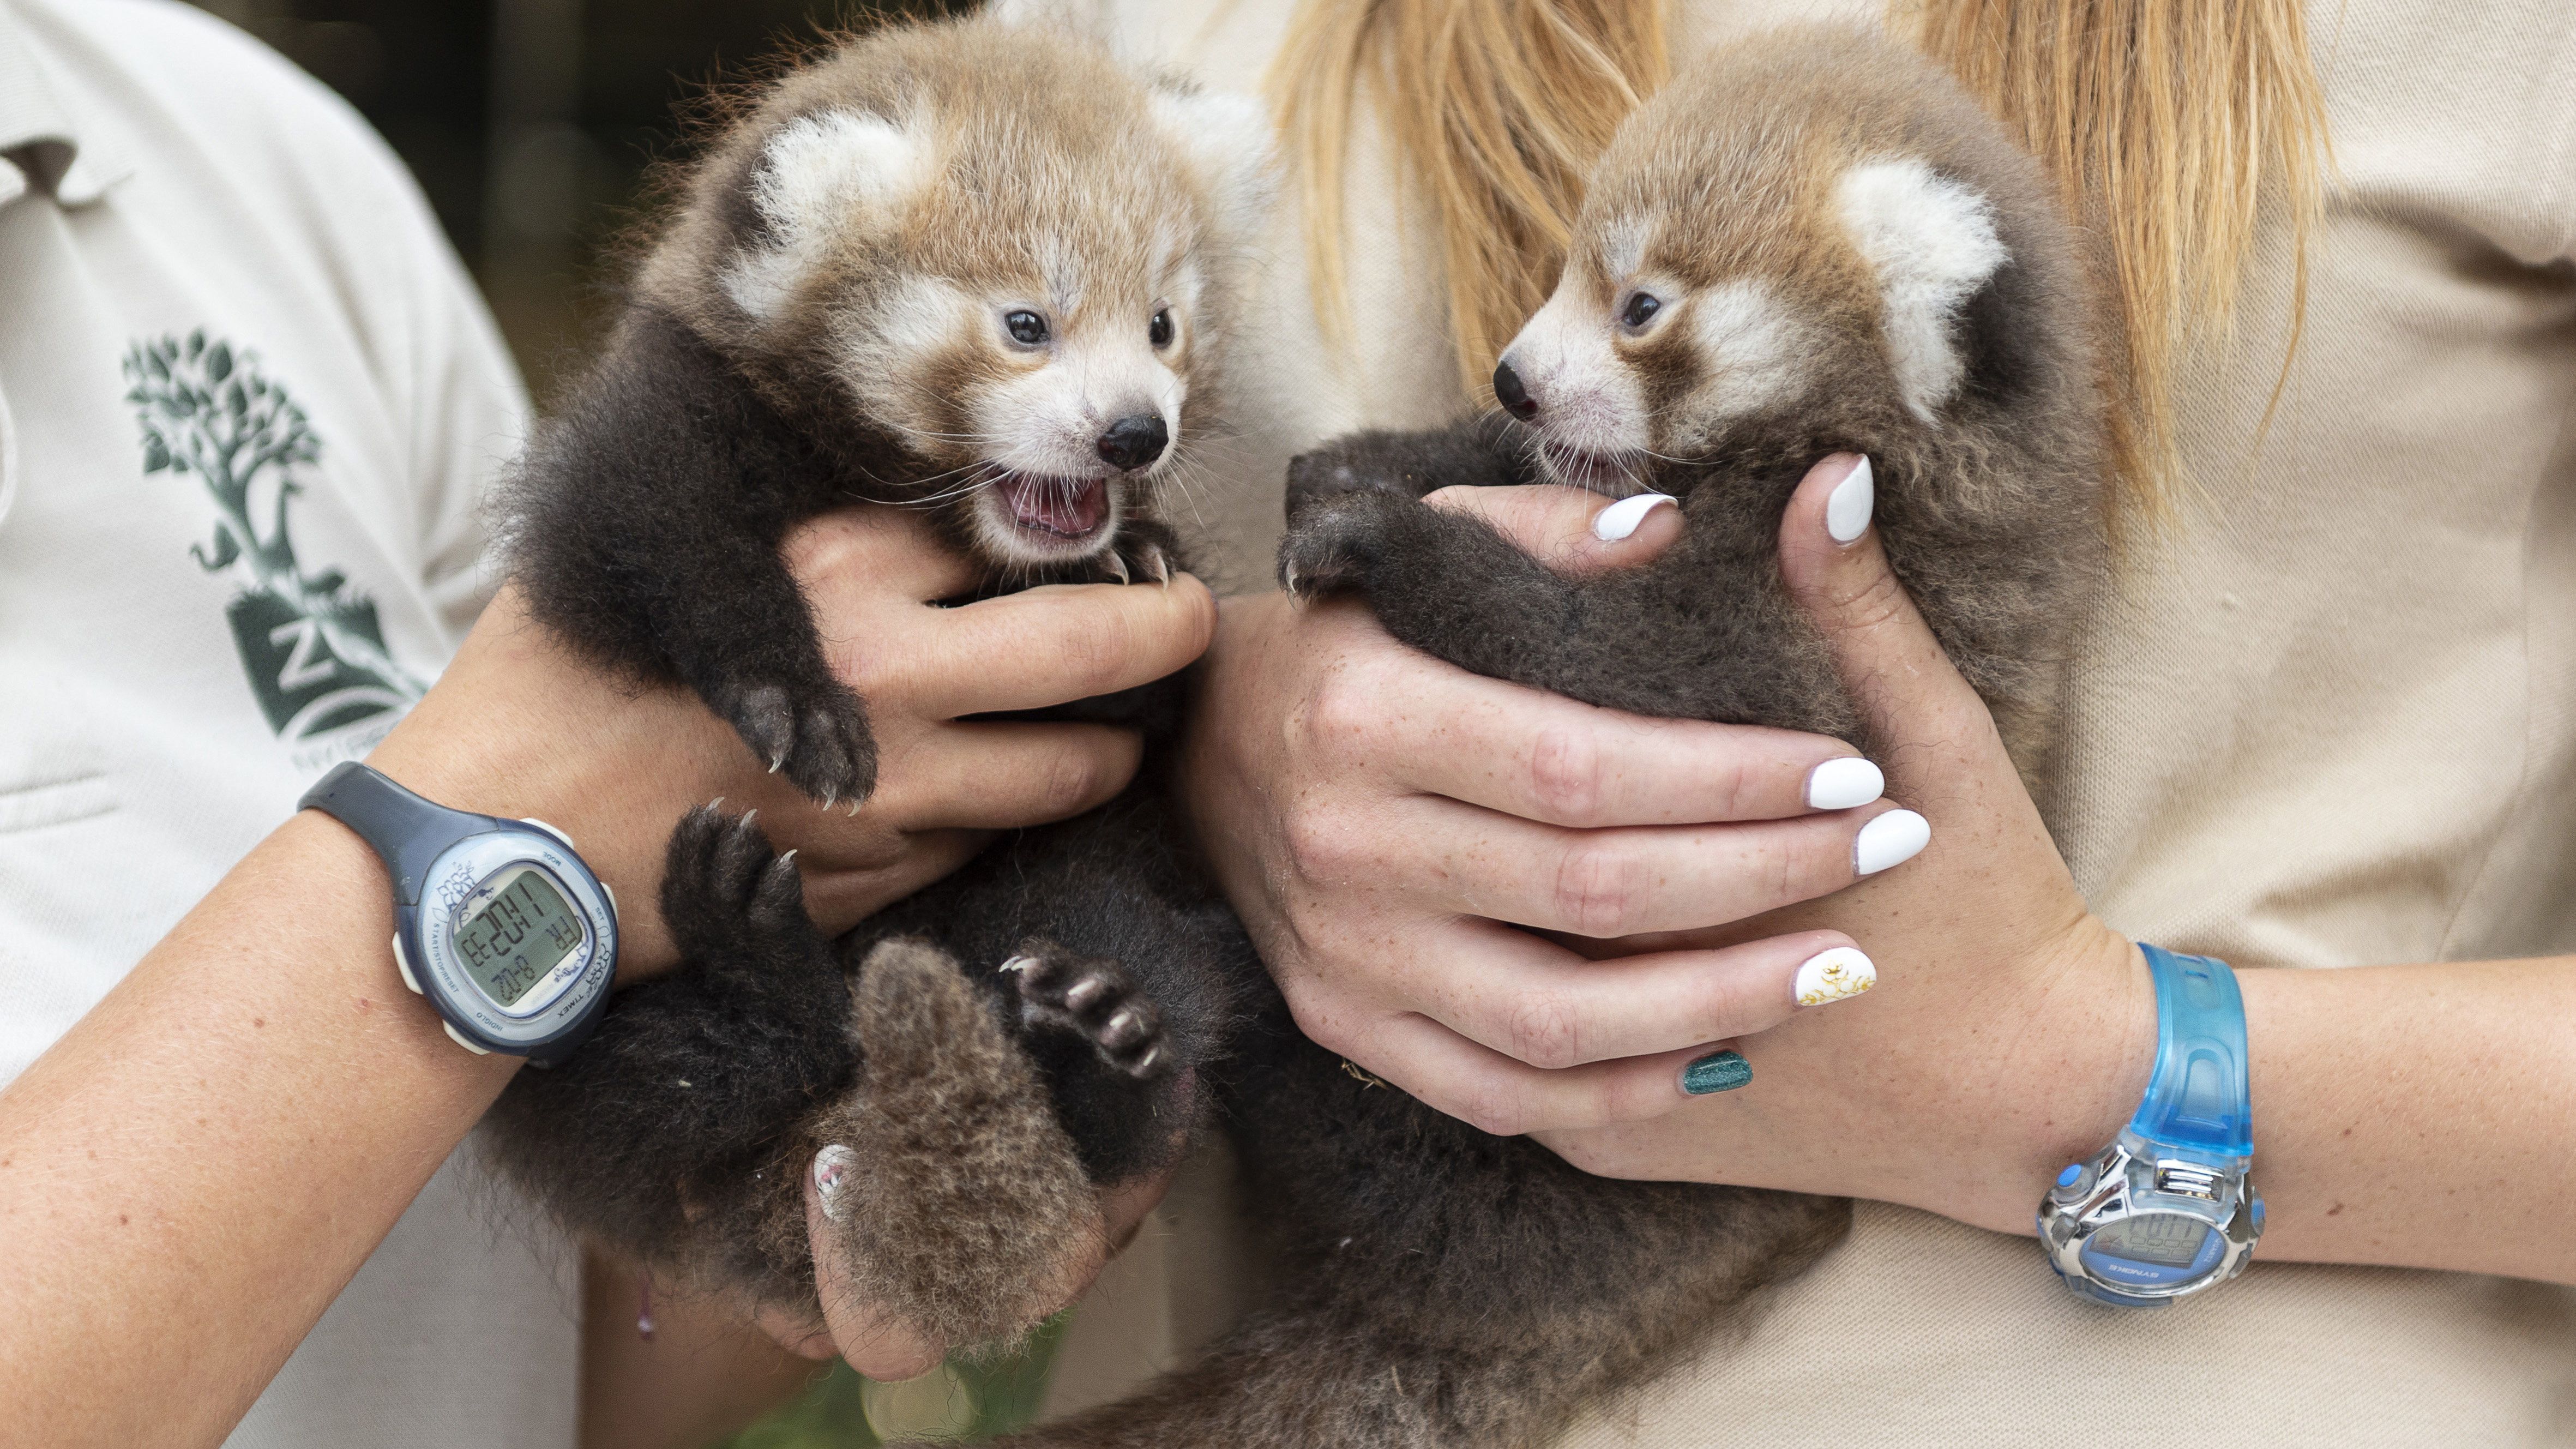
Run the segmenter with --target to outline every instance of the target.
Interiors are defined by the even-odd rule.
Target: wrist
[[[1978,1175],[1979,1190],[1971,1210],[1947,1214],[1999,1232],[2030,1233],[2030,1201],[2067,1162],[2090,1157],[2114,1138],[2141,1102],[2153,1071],[2157,1042],[2157,1012],[2153,978],[2137,945],[2088,914],[2035,956],[2024,1003],[2014,1012],[2023,1019],[2010,1051],[1995,1064],[2005,1087],[2001,1100],[1961,1116],[1976,1132],[1988,1170]]]
[[[391,946],[396,916],[393,887],[380,856],[356,831],[323,811],[306,809],[287,819],[218,890],[256,897],[298,895],[316,903],[315,928],[345,939],[354,949],[280,953],[281,970],[313,973],[290,988],[294,997],[348,1005],[353,1015],[338,1019],[332,1030],[343,1035],[353,1029],[368,1043],[364,1056],[381,1061],[398,1042],[401,1054],[477,1101],[468,1122],[522,1063],[522,1058],[464,1052],[448,1037],[438,1012],[418,993],[406,989]],[[262,1000],[258,1006],[271,1020],[293,1009],[283,1000]],[[318,912],[323,901],[330,902],[327,919]],[[237,910],[240,903],[227,898],[226,909]]]
[[[2152,1078],[2158,1044],[2158,1012],[2153,975],[2139,946],[2089,915],[2081,943],[2072,948],[2080,964],[2064,967],[2069,985],[2083,981],[2090,1000],[2075,1007],[2069,1024],[2072,1070],[2060,1081],[2057,1096],[2063,1107],[2062,1122],[2048,1126],[2030,1146],[2029,1165],[2043,1180],[2073,1156],[2100,1150],[2134,1114]]]

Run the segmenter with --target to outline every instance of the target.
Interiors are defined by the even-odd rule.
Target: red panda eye
[[[1049,334],[1045,320],[1034,311],[1016,310],[1006,314],[1003,320],[1012,338],[1023,345],[1037,345],[1046,341]]]
[[[1631,329],[1641,328],[1661,308],[1660,300],[1650,294],[1639,292],[1630,296],[1621,315],[1622,324]]]
[[[1168,346],[1173,339],[1174,331],[1168,309],[1158,309],[1153,315],[1149,323],[1149,343],[1158,349]]]

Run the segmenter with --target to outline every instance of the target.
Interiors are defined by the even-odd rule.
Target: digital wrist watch
[[[540,1067],[557,1063],[590,1034],[606,1004],[617,952],[615,897],[574,851],[570,839],[550,825],[461,812],[433,804],[362,763],[345,762],[332,769],[303,796],[298,806],[331,814],[365,840],[382,860],[393,885],[395,916],[394,955],[405,985],[435,1006],[449,1036],[474,1053],[524,1056]]]
[[[2249,1179],[2251,1143],[2247,1040],[2242,998],[2233,972],[2224,962],[2139,943],[2155,981],[2159,1039],[2153,1076],[2137,1112],[2111,1145],[2089,1161],[2069,1164],[2040,1201],[2037,1230],[2053,1269],[2071,1290],[2093,1300],[2123,1307],[2158,1307],[2232,1279],[2244,1270],[2263,1228],[2264,1204]]]

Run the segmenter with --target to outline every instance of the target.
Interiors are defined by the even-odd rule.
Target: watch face
[[[579,913],[544,869],[523,864],[501,872],[476,893],[484,899],[474,913],[457,922],[454,933],[457,957],[469,978],[497,1008],[511,1009],[547,979],[552,970],[581,946],[588,931]]]
[[[2093,1250],[2139,1262],[2175,1267],[2190,1265],[2197,1257],[2212,1228],[2204,1221],[2175,1214],[2157,1213],[2137,1216],[2112,1225],[2096,1233],[2089,1244]]]

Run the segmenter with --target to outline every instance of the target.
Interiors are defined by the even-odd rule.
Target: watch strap
[[[352,760],[333,767],[299,800],[299,809],[318,809],[338,819],[365,840],[381,858],[392,881],[398,908],[418,908],[424,876],[440,854],[460,838],[502,827],[496,818],[454,810],[423,798],[367,765]]]
[[[2232,969],[2225,962],[2139,943],[2154,978],[2159,1021],[2157,1058],[2149,1086],[2129,1129],[2158,1148],[2223,1169],[2242,1171],[2251,1163],[2251,1137],[2247,1034],[2241,993]]]

